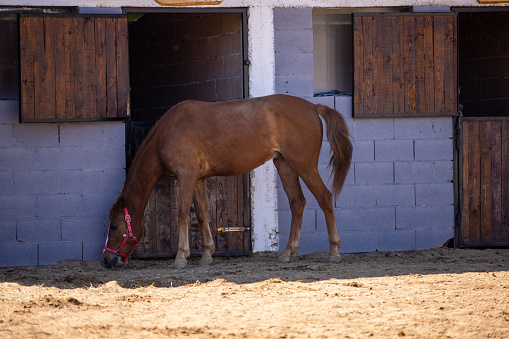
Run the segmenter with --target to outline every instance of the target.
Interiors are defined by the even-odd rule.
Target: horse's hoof
[[[175,260],[173,266],[176,269],[184,269],[187,265],[187,260]]]
[[[213,258],[211,257],[201,257],[201,258],[199,262],[200,265],[202,266],[206,266],[210,265],[213,261]]]
[[[329,254],[327,262],[330,263],[336,263],[341,261],[341,255],[339,254]]]
[[[288,263],[290,262],[290,258],[285,256],[279,256],[278,258],[278,262],[281,263]]]

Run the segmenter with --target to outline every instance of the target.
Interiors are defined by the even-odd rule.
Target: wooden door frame
[[[242,16],[242,31],[241,35],[242,43],[242,56],[243,98],[249,98],[249,80],[248,76],[250,63],[248,57],[248,33],[247,8],[123,8],[123,14],[134,13],[229,13],[240,13]],[[243,174],[243,222],[246,229],[244,232],[244,249],[242,252],[238,251],[216,251],[213,255],[250,255],[252,247],[251,238],[251,228],[252,224],[251,219],[251,206],[250,173]],[[125,127],[125,139],[126,175],[129,168],[131,158],[133,157],[132,140],[133,132],[135,123],[145,124],[142,122],[133,122],[130,115],[126,120]],[[159,255],[156,253],[151,253],[148,257],[154,258],[157,257],[168,257],[168,253],[162,253]],[[137,254],[136,257],[143,258],[143,254]],[[192,252],[191,256],[199,255],[198,253]],[[146,122],[147,125],[152,123]]]

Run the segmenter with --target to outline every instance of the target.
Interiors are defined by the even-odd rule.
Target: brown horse
[[[188,237],[188,224],[190,217],[190,208],[193,200],[203,237],[203,252],[200,264],[210,264],[215,247],[208,222],[204,180],[212,176],[234,176],[249,172],[272,158],[277,169],[289,201],[292,214],[290,236],[287,246],[280,256],[280,261],[288,262],[291,255],[297,253],[299,246],[300,232],[305,202],[299,179],[303,180],[318,202],[325,215],[330,245],[330,261],[338,260],[340,243],[333,211],[332,197],[337,198],[341,190],[350,165],[352,148],[344,118],[336,111],[326,106],[313,104],[303,99],[285,95],[274,95],[258,98],[213,103],[194,101],[185,101],[174,106],[158,121],[140,147],[129,170],[122,193],[111,209],[109,219],[110,225],[103,256],[106,267],[117,267],[124,263],[142,235],[142,220],[149,196],[159,178],[164,174],[177,177],[179,184],[178,210],[179,242],[174,267],[185,268],[190,253]],[[321,179],[317,167],[322,142],[323,130],[319,115],[324,119],[331,150],[330,166],[333,174],[332,195]]]

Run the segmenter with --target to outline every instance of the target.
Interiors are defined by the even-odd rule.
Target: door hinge
[[[250,230],[250,228],[248,227],[218,227],[217,230],[219,232],[241,232]]]

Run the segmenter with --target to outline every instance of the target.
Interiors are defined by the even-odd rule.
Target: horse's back
[[[220,102],[185,101],[172,108],[159,123],[164,131],[161,142],[163,155],[172,166],[187,166],[186,163],[195,161],[207,175],[234,175],[246,172],[281,154],[287,158],[304,157],[311,157],[313,162],[317,161],[322,139],[322,124],[315,110],[315,105],[303,99],[285,95],[272,95],[266,97]]]

